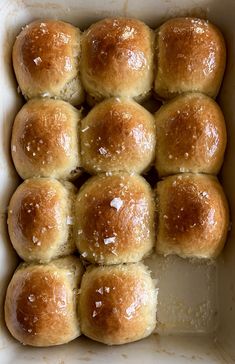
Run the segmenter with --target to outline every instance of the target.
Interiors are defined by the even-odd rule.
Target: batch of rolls
[[[148,269],[141,261],[154,250],[163,255],[176,254],[184,258],[216,258],[224,246],[229,223],[228,205],[222,188],[216,176],[222,164],[226,145],[226,127],[221,109],[213,99],[217,96],[222,81],[226,59],[225,43],[220,31],[208,21],[192,18],[180,18],[168,20],[155,31],[139,20],[122,18],[100,20],[83,33],[77,28],[65,22],[53,20],[36,21],[26,26],[17,37],[13,49],[13,66],[20,90],[27,101],[15,118],[12,134],[11,147],[14,165],[23,182],[14,193],[9,204],[8,219],[9,235],[14,248],[23,261],[14,274],[7,290],[5,305],[5,317],[7,326],[13,336],[25,345],[42,346],[58,345],[71,341],[82,333],[93,339],[110,345],[127,343],[146,337],[154,330],[156,322],[157,290]],[[141,103],[153,95],[164,102],[155,114],[151,114]],[[153,190],[143,176],[154,165],[160,180]],[[92,175],[78,191],[73,183],[84,171]],[[90,112],[80,107],[85,100],[90,106]]]

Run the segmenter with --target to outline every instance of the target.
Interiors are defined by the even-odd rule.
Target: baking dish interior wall
[[[235,338],[235,228],[235,161],[235,115],[234,111],[235,103],[234,104],[235,96],[235,30],[232,24],[234,23],[235,5],[235,1],[225,1],[223,4],[218,1],[214,1],[215,5],[211,11],[212,20],[219,25],[225,37],[227,45],[227,62],[226,71],[221,91],[218,100],[224,113],[228,132],[228,143],[223,168],[221,174],[221,180],[229,201],[231,225],[227,243],[223,252],[219,260],[218,281],[219,317],[219,325],[217,331],[217,337],[222,344],[225,351],[230,353],[231,358],[235,359],[235,348],[234,344]]]
[[[220,104],[224,112],[228,130],[228,145],[225,162],[221,177],[230,203],[231,213],[231,219],[233,220],[235,204],[235,195],[234,191],[235,181],[235,115],[234,111],[235,89],[235,69],[234,65],[235,59],[235,35],[234,24],[235,4],[234,0],[199,0],[192,2],[188,0],[170,0],[166,1],[160,0],[148,0],[141,2],[136,0],[114,1],[76,1],[69,0],[65,2],[60,0],[50,2],[43,0],[39,1],[2,1],[0,5],[1,14],[4,20],[0,22],[0,30],[3,54],[0,58],[1,86],[1,98],[0,102],[1,114],[0,134],[1,138],[0,149],[0,179],[1,183],[0,194],[1,205],[0,210],[1,215],[0,228],[1,240],[0,261],[5,263],[0,265],[1,289],[4,293],[7,280],[18,262],[10,246],[5,223],[7,207],[10,196],[19,182],[11,161],[9,144],[12,124],[15,115],[23,101],[16,91],[17,87],[12,72],[10,53],[14,39],[23,25],[37,18],[61,18],[81,27],[85,28],[91,23],[98,19],[108,16],[122,15],[127,16],[134,16],[147,22],[150,26],[155,27],[167,18],[178,15],[195,15],[208,18],[220,27],[229,46],[228,51],[228,62],[223,86],[219,98]],[[219,311],[219,323],[217,336],[222,345],[231,356],[235,356],[235,349],[232,344],[235,339],[235,257],[234,232],[232,228],[229,237],[229,241],[219,262],[218,283]],[[0,292],[1,300],[5,294]]]

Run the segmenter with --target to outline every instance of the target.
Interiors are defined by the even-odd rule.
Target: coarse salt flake
[[[135,29],[133,28],[128,27],[130,26],[126,26],[123,33],[122,32],[121,39],[124,40],[125,40],[133,36],[135,32]]]
[[[30,302],[34,302],[35,300],[35,295],[34,294],[30,294],[28,297],[28,299]]]
[[[96,308],[98,308],[102,306],[102,301],[96,301],[95,304]]]
[[[107,154],[107,150],[103,147],[100,147],[99,149],[99,153],[102,155],[106,155]]]
[[[33,243],[36,244],[39,242],[38,238],[35,236],[33,236],[32,239]]]
[[[123,203],[122,199],[118,197],[116,198],[115,198],[110,202],[110,206],[113,207],[114,207],[118,212],[121,207],[122,207]]]
[[[37,65],[39,65],[42,61],[41,57],[37,57],[32,61]]]
[[[67,216],[67,217],[66,221],[67,225],[73,225],[73,217],[71,216]]]
[[[87,126],[83,129],[81,129],[81,132],[84,132],[88,130],[89,128],[89,126]]]
[[[109,237],[104,239],[103,242],[104,240],[104,244],[108,245],[109,244],[115,243],[116,238],[114,235],[113,237]]]

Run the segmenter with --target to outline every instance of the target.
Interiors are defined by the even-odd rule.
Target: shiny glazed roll
[[[13,49],[13,65],[17,80],[22,93],[26,99],[38,97],[49,97],[62,99],[76,105],[82,103],[84,99],[84,92],[81,85],[79,73],[80,49],[80,30],[69,24],[61,21],[53,20],[37,20],[25,26],[16,39]]]
[[[90,97],[95,102],[114,96],[131,97],[141,100],[147,96],[152,88],[153,78],[153,60],[154,34],[152,30],[142,22],[136,19],[122,18],[106,18],[94,24],[84,33],[81,43],[82,50],[81,61],[81,75],[84,86]]]
[[[155,115],[157,140],[156,161],[156,168],[160,176],[179,173],[180,172],[200,172],[214,174],[218,173],[222,164],[227,140],[225,121],[221,110],[217,103],[212,99],[200,93],[189,93],[177,97],[162,106]]]
[[[79,311],[81,319],[81,332],[94,340],[110,345],[119,345],[139,340],[151,334],[155,327],[156,323],[156,315],[157,293],[147,268],[141,262],[136,264],[95,267],[90,266],[83,277],[81,285],[81,292],[79,304]]]
[[[123,171],[140,173],[149,168],[155,156],[155,146],[156,142],[155,129],[155,121],[152,115],[145,109],[134,101],[127,99],[112,98],[104,101],[93,108],[87,116],[82,120],[80,136],[82,165],[85,170],[92,174],[111,171]]]
[[[195,18],[175,18],[167,21],[157,30],[156,43],[156,60],[155,92],[161,99],[169,99],[179,94],[189,91],[198,91],[214,98],[218,93],[222,81],[225,68],[226,58],[226,51],[224,39],[219,29],[207,21]]]
[[[215,258],[219,255],[223,248],[226,240],[229,222],[228,204],[222,188],[216,177],[197,174],[183,174],[169,177],[157,184],[158,223],[158,227],[156,249],[158,253],[166,255],[172,254],[176,254],[184,258],[188,257],[207,258]]]
[[[105,264],[114,264],[132,262],[137,262],[150,253],[155,241],[154,226],[154,203],[151,188],[144,178],[136,175],[130,175],[122,173],[110,175],[101,175],[93,177],[84,184],[78,193],[75,206],[75,239],[79,251],[84,258],[92,263]]]
[[[75,198],[76,188],[69,182],[62,183],[53,179],[42,179],[36,178],[24,181],[16,190],[11,199],[8,210],[8,228],[11,241],[18,255],[25,261],[47,261],[60,256],[67,255],[75,251],[75,245],[73,235],[73,205]]]
[[[33,99],[25,104],[16,116],[13,127],[11,144],[12,156],[16,169],[20,176],[24,179],[34,177],[52,177],[60,179],[75,179],[80,173],[80,154],[78,136],[78,131],[81,113],[68,103],[60,100],[40,99]]]
[[[42,347],[65,344],[76,338],[80,335],[80,330],[79,321],[77,316],[78,290],[83,272],[83,268],[81,263],[78,258],[72,256],[55,260],[46,265],[21,263],[13,276],[8,287],[5,302],[5,318],[6,324],[12,336],[25,345]]]

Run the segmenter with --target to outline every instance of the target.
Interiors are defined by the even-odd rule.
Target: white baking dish
[[[0,202],[0,305],[1,309],[0,318],[1,327],[0,334],[0,364],[21,363],[70,364],[88,361],[92,363],[104,363],[109,361],[113,364],[122,362],[129,363],[162,363],[235,363],[235,260],[234,229],[230,233],[229,240],[223,253],[216,264],[184,261],[178,258],[150,258],[147,262],[151,267],[159,288],[158,332],[145,340],[119,347],[109,347],[95,343],[82,337],[67,345],[53,348],[41,349],[25,347],[16,342],[8,333],[4,325],[3,314],[3,303],[7,284],[17,263],[17,259],[10,244],[6,227],[6,217],[9,198],[19,182],[10,157],[10,134],[14,116],[23,101],[17,93],[17,87],[13,74],[11,63],[11,49],[15,37],[23,25],[37,18],[56,18],[65,20],[84,28],[97,19],[112,15],[132,16],[144,20],[155,29],[163,20],[176,15],[192,15],[207,17],[221,28],[228,45],[228,62],[224,81],[219,100],[226,118],[229,139],[226,157],[222,175],[223,184],[230,203],[232,220],[235,215],[235,194],[233,190],[235,183],[235,114],[233,108],[235,97],[235,0],[146,0],[142,1],[128,0],[76,0],[39,1],[27,0],[0,0],[0,88],[1,92],[0,103]]]

